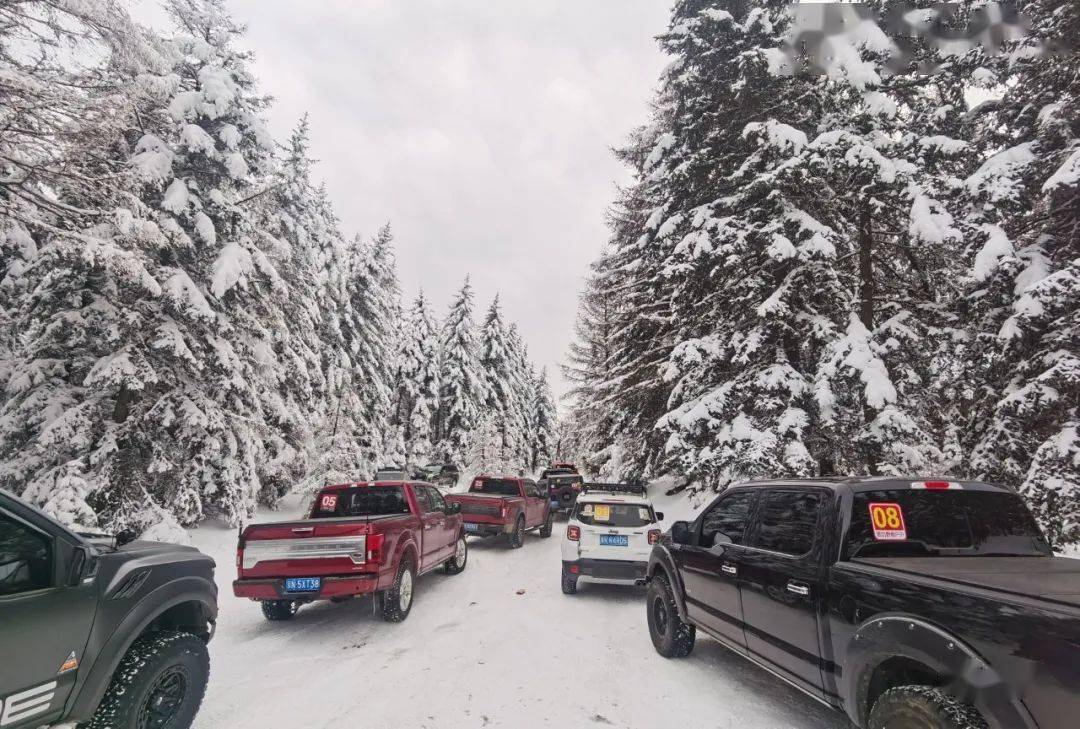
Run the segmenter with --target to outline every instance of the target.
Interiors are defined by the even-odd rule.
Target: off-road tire
[[[545,522],[540,528],[538,533],[540,537],[547,538],[551,536],[553,531],[554,512],[550,510],[548,516]]]
[[[647,601],[647,620],[651,638],[657,652],[667,658],[683,658],[690,654],[694,646],[696,638],[696,627],[683,622],[680,617],[671,587],[665,575],[658,575],[649,582]]]
[[[392,586],[378,594],[379,611],[383,620],[389,622],[401,622],[405,620],[411,610],[413,600],[412,591],[416,575],[411,556],[403,556],[400,562],[399,567]],[[408,573],[408,583],[410,587],[410,595],[406,605],[402,608],[401,601],[401,593],[406,572]]]
[[[518,516],[516,521],[514,530],[509,536],[509,544],[510,548],[515,549],[521,548],[524,543],[525,528],[526,526],[524,516]]]
[[[152,633],[138,639],[123,657],[102,700],[89,722],[79,725],[79,729],[136,729],[140,724],[140,714],[147,711],[155,693],[181,685],[180,697],[176,706],[171,711],[170,729],[188,729],[193,722],[203,699],[209,675],[209,658],[206,643],[197,636],[190,633],[169,631]]]
[[[564,572],[561,578],[561,585],[563,594],[570,595],[576,594],[578,585],[578,578],[576,575],[568,574]]]
[[[261,606],[262,612],[265,618],[270,621],[280,621],[291,620],[295,615],[299,609],[300,605],[297,601],[289,600],[274,600],[272,601],[262,601]]]
[[[911,685],[892,688],[886,691],[876,700],[871,710],[867,725],[869,729],[987,729],[987,724],[975,707],[964,703],[934,687],[921,685]]]
[[[462,534],[455,545],[455,554],[448,559],[444,564],[444,569],[447,575],[455,575],[461,573],[465,568],[467,564],[468,554],[468,546],[466,538]],[[461,553],[459,561],[459,550]]]

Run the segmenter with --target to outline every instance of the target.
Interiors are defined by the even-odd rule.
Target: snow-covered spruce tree
[[[403,334],[398,363],[398,380],[397,384],[401,417],[404,425],[405,463],[411,470],[422,465],[432,457],[433,423],[439,401],[439,349],[438,338],[424,293],[420,291],[413,303]]]
[[[481,406],[499,435],[502,450],[501,459],[507,463],[519,462],[524,466],[524,460],[517,460],[521,453],[521,441],[526,435],[523,431],[523,414],[519,409],[520,402],[518,396],[522,384],[516,371],[516,357],[499,306],[499,300],[496,294],[481,326],[478,337],[479,362],[483,396]]]
[[[452,303],[442,331],[441,347],[440,396],[438,424],[438,455],[455,463],[463,463],[469,446],[470,431],[476,427],[486,395],[478,355],[478,349],[472,315],[473,299],[472,288],[467,277],[465,282]]]
[[[571,344],[563,370],[564,377],[572,384],[568,396],[570,401],[566,420],[573,423],[575,450],[583,466],[587,465],[594,473],[608,457],[611,444],[609,436],[612,431],[611,415],[607,407],[592,395],[595,384],[613,380],[611,365],[617,308],[616,294],[606,286],[597,261],[593,265],[580,298],[574,329],[575,339]]]
[[[370,476],[383,463],[386,433],[389,427],[393,387],[391,382],[396,354],[396,338],[399,290],[389,226],[384,226],[369,244],[357,243],[358,256],[352,275],[350,294],[356,325],[353,386],[360,401],[359,408],[353,415],[357,420],[363,461],[359,464],[360,472]]]
[[[989,157],[964,184],[972,200],[970,220],[979,232],[970,248],[971,280],[962,311],[973,333],[970,431],[972,476],[1013,484],[1022,491],[1048,535],[1058,544],[1080,544],[1080,232],[1080,59],[1075,52],[1041,55],[1037,45],[1047,41],[1052,48],[1067,48],[1080,31],[1080,10],[1073,4],[1034,0],[1016,5],[1032,21],[1033,37],[1010,45],[1002,57],[986,59],[979,75],[1001,84],[1002,98],[978,109],[980,135],[975,140]]]
[[[512,397],[516,407],[517,415],[516,421],[512,426],[516,432],[513,462],[525,465],[527,470],[535,470],[533,445],[537,436],[532,406],[534,394],[535,367],[530,363],[528,349],[515,323],[511,322],[508,328],[507,336],[510,350],[510,379],[512,387]]]
[[[556,410],[547,376],[546,368],[542,368],[538,374],[534,372],[530,382],[533,435],[530,469],[535,472],[553,461],[556,454],[558,435],[558,426]]]

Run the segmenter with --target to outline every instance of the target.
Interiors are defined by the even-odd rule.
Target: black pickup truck
[[[185,729],[190,726],[203,698],[209,671],[208,645],[218,612],[213,560],[191,547],[132,540],[130,534],[117,537],[88,537],[72,532],[19,499],[0,490],[0,728],[24,729],[57,723],[78,723],[80,729]]]
[[[692,522],[676,522],[653,549],[648,568],[647,621],[656,651],[667,658],[689,655],[698,629],[825,704],[843,710],[857,726],[872,729],[1027,729],[1072,729],[1080,725],[1080,560],[1055,557],[1018,494],[1003,487],[974,482],[887,479],[789,480],[739,484],[724,491]]]

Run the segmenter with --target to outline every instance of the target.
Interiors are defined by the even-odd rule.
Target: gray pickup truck
[[[98,537],[75,534],[32,506],[0,490],[0,728],[23,729],[64,722],[92,729],[185,729],[191,725],[201,703],[209,672],[208,645],[218,612],[213,560],[191,547],[132,540],[129,535]]]

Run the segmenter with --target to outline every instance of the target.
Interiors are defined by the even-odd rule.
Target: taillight
[[[367,537],[367,562],[377,564],[381,562],[381,548],[383,545],[384,535],[380,533],[376,534],[369,534]]]
[[[580,541],[580,528],[573,525],[568,525],[566,535],[569,540],[574,541]]]
[[[957,482],[943,481],[924,481],[922,482],[912,482],[911,487],[916,489],[937,490],[962,490],[962,485]]]
[[[651,545],[656,544],[660,540],[661,534],[660,530],[653,529],[648,531],[648,543]]]
[[[236,554],[236,566],[239,571],[243,562],[243,547],[238,547]]]
[[[501,507],[500,513],[501,517],[505,519],[508,515],[508,505],[504,503]]]

